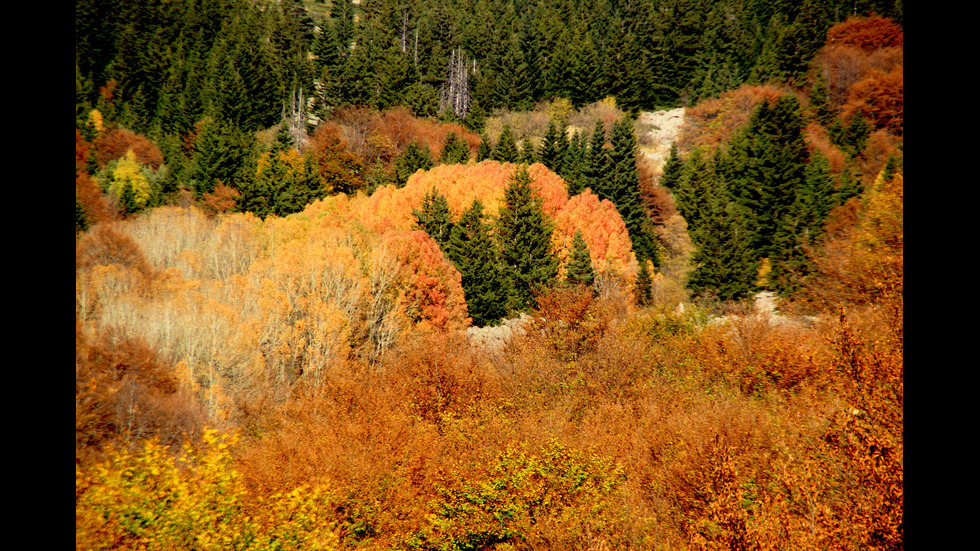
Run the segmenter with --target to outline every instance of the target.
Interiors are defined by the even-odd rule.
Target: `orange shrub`
[[[771,103],[787,92],[769,85],[761,86],[743,85],[737,89],[723,93],[719,98],[701,102],[685,111],[685,121],[678,140],[681,151],[689,151],[699,146],[712,150],[727,141],[735,131],[746,125],[755,107],[764,99]]]

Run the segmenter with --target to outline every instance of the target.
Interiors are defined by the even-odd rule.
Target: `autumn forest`
[[[903,332],[904,26],[902,0],[419,0],[75,0],[76,153],[76,550],[429,550],[904,549]]]

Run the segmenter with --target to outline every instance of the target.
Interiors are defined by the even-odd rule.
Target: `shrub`
[[[429,525],[414,533],[407,542],[410,549],[475,550],[506,544],[515,548],[533,548],[544,545],[554,548],[585,548],[601,535],[616,535],[617,511],[612,499],[613,494],[626,478],[623,467],[606,458],[569,448],[552,440],[533,455],[518,446],[509,446],[492,463],[479,480],[474,481],[457,475],[446,480],[439,489],[439,496],[433,504],[434,514],[429,517]]]

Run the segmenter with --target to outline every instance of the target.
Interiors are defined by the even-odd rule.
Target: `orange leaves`
[[[505,191],[516,165],[494,161],[484,161],[480,163],[464,165],[459,164],[439,165],[425,172],[412,175],[405,186],[399,189],[389,186],[381,187],[370,197],[364,200],[353,199],[359,220],[368,227],[380,232],[396,229],[411,229],[415,221],[411,211],[419,208],[426,194],[434,189],[446,198],[453,216],[457,217],[477,199],[485,204],[485,214],[496,217]],[[531,186],[543,199],[543,210],[552,217],[562,208],[568,199],[565,183],[555,174],[539,163],[528,168],[533,181]]]
[[[904,43],[903,31],[900,26],[890,19],[875,15],[867,17],[851,17],[846,20],[831,27],[827,33],[827,44],[834,46],[853,46],[869,52],[879,48],[894,47],[902,47]]]
[[[872,16],[867,18],[853,17],[829,29],[827,43],[818,56],[819,63],[827,82],[831,107],[836,110],[843,109],[845,118],[850,118],[860,107],[865,115],[878,128],[887,128],[894,133],[901,133],[903,108],[903,40],[901,28],[886,18]]]
[[[569,199],[562,209],[555,216],[556,227],[552,237],[553,245],[563,270],[570,257],[572,246],[572,240],[576,230],[581,230],[584,239],[589,248],[594,270],[598,276],[631,273],[635,270],[636,262],[626,227],[614,205],[608,200],[601,200],[589,190]]]
[[[121,127],[117,127],[101,134],[94,142],[99,164],[103,166],[110,161],[122,158],[130,150],[134,151],[135,158],[141,165],[150,167],[154,170],[158,169],[163,162],[163,155],[159,148],[144,136]]]
[[[428,147],[430,153],[433,157],[437,157],[446,138],[451,133],[455,133],[469,146],[471,158],[480,144],[480,137],[460,124],[434,122],[413,117],[405,107],[397,107],[381,112],[362,107],[342,107],[334,112],[330,125],[336,125],[349,145],[349,150],[366,168],[378,163],[389,166],[396,155],[402,152],[408,144],[414,141]]]
[[[364,187],[365,183],[360,175],[363,169],[361,162],[347,150],[348,143],[341,135],[341,130],[339,126],[329,123],[324,123],[318,127],[310,143],[310,150],[314,163],[315,168],[322,184],[328,193],[352,193]]]
[[[863,206],[850,213],[852,226],[843,221],[813,258],[818,273],[809,288],[814,298],[830,305],[838,303],[879,303],[891,304],[896,300],[901,301],[904,275],[904,238],[903,221],[904,177],[902,171],[897,171],[889,178],[879,175],[864,199]]]
[[[679,139],[682,150],[689,150],[699,146],[712,149],[726,142],[736,130],[746,125],[752,112],[760,102],[766,100],[773,103],[786,92],[769,85],[761,86],[743,85],[737,89],[723,93],[718,98],[700,102],[685,112],[685,123]]]
[[[854,84],[850,91],[848,100],[843,109],[843,118],[848,119],[858,113],[864,116],[872,124],[873,128],[883,128],[896,135],[902,135],[904,124],[904,73],[902,65],[897,65],[887,72],[877,69],[872,69],[865,78]]]
[[[400,267],[403,287],[398,300],[399,307],[409,321],[420,325],[422,329],[433,329],[441,331],[456,331],[464,329],[470,325],[459,272],[442,253],[437,243],[423,231],[391,231],[383,237],[383,245],[392,253]]]

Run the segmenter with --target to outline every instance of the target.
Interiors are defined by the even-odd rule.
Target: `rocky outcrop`
[[[523,334],[532,319],[529,315],[523,313],[517,318],[504,320],[500,325],[483,327],[471,327],[465,330],[471,345],[495,354],[500,353],[513,337]]]
[[[685,107],[676,109],[653,112],[642,112],[637,119],[638,140],[640,153],[652,162],[653,166],[658,172],[669,156],[671,146],[679,137],[685,114]]]

